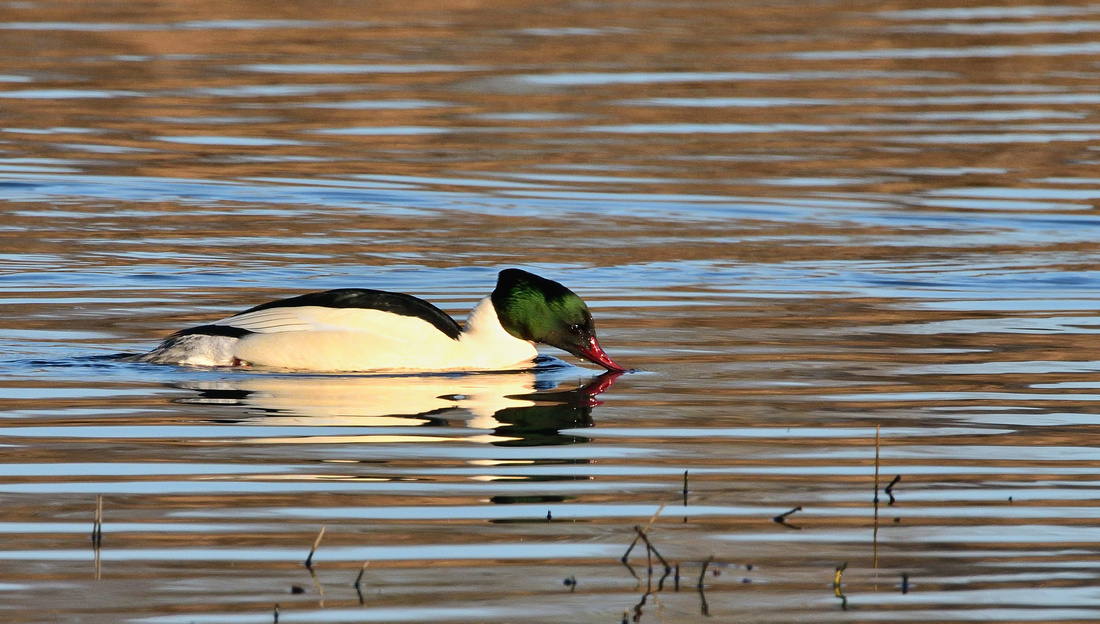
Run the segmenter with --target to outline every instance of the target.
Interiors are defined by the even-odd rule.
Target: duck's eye
[[[574,324],[570,325],[570,327],[571,332],[580,333],[583,329],[582,325],[578,324]]]

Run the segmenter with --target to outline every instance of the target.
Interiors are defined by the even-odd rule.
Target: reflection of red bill
[[[624,374],[624,371],[617,370],[603,373],[582,390],[585,400],[584,404],[590,407],[595,407],[603,404],[603,402],[597,399],[596,396],[606,391],[613,385],[617,378]]]
[[[617,371],[621,372],[627,370],[614,362],[602,349],[594,336],[589,339],[588,345],[578,348],[584,357],[589,360],[602,366],[610,371]]]

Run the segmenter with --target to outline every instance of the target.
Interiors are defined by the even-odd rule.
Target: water
[[[1090,4],[927,6],[922,3],[560,3],[548,5],[393,2],[259,5],[199,1],[148,5],[8,2],[0,10],[0,510],[0,620],[18,622],[352,622],[1052,621],[1097,619],[1100,437],[1098,191],[1100,9]],[[149,349],[168,333],[283,296],[347,285],[412,292],[461,318],[509,265],[565,282],[590,302],[607,353],[640,372],[603,380],[558,351],[532,372],[493,375],[336,376],[186,369],[119,362],[105,356]],[[652,544],[679,576],[637,544],[624,565],[619,560],[645,525]],[[92,545],[97,496],[102,501],[102,543]],[[323,526],[311,573],[302,565]]]

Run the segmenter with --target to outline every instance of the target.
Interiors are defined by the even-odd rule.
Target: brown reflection
[[[864,619],[1091,619],[1095,596],[1098,422],[1096,384],[1096,198],[1058,199],[1097,187],[1095,8],[1081,4],[991,5],[970,16],[920,2],[562,3],[435,1],[257,3],[240,0],[181,0],[174,2],[8,2],[2,11],[3,251],[5,353],[39,360],[128,341],[148,347],[166,328],[299,291],[318,278],[370,286],[374,268],[459,269],[528,263],[611,268],[622,276],[599,318],[637,365],[668,373],[637,384],[615,422],[635,435],[601,441],[612,467],[664,467],[662,476],[603,477],[608,491],[491,497],[490,503],[568,500],[609,505],[665,502],[679,489],[679,470],[692,470],[692,504],[825,509],[797,533],[758,517],[694,515],[658,543],[673,560],[718,555],[759,561],[766,581],[750,593],[712,580],[701,607],[717,621],[818,619],[835,561],[853,562],[833,592],[858,594]],[[5,609],[16,621],[41,619],[122,621],[150,613],[251,618],[278,600],[265,588],[299,579],[294,559],[317,531],[264,513],[301,507],[480,504],[482,497],[440,487],[422,496],[296,491],[179,493],[157,480],[217,477],[144,475],[146,466],[254,463],[259,468],[313,467],[346,449],[266,447],[234,439],[179,439],[176,426],[199,419],[317,426],[481,428],[501,447],[585,441],[562,429],[592,424],[582,393],[541,401],[542,388],[521,386],[477,401],[453,391],[392,396],[339,387],[192,389],[192,401],[167,407],[138,379],[71,371],[5,376],[4,485],[41,491],[3,495],[2,520],[34,523],[35,532],[4,534],[10,548],[43,551],[34,562],[4,557]],[[618,567],[561,562],[423,563],[408,559],[380,566],[374,605],[398,610],[433,604],[477,608],[493,603],[529,610],[535,594],[547,621],[613,620],[593,602],[623,574]],[[333,524],[333,545],[605,541],[630,527],[617,517],[568,524],[556,522],[507,525],[447,518]],[[111,530],[106,549],[155,548],[147,558],[112,567],[95,589],[81,584],[86,569],[48,555],[80,542],[48,525],[87,517],[89,479],[111,487],[109,521],[178,524],[177,530]],[[908,432],[884,438],[882,476],[905,473],[906,507],[873,538],[866,503],[872,462],[866,427]],[[178,551],[244,545],[294,550],[282,563],[233,565],[174,557]],[[879,557],[883,578],[905,571],[921,581],[918,601],[886,601],[860,577]],[[258,515],[216,532],[183,514],[254,508]],[[667,438],[665,429],[744,427],[770,436]],[[350,567],[329,584],[330,604],[353,605]],[[586,461],[598,448],[549,448],[538,460]],[[548,591],[565,565],[581,579],[557,604]],[[85,475],[87,462],[134,462],[133,474]],[[323,66],[436,66],[432,71],[317,71]],[[442,280],[418,291],[472,298],[466,285]],[[404,458],[410,468],[454,467],[455,457]],[[156,438],[127,438],[128,426],[166,427]],[[594,79],[569,86],[524,79],[561,75]],[[956,189],[998,189],[1004,196],[978,202]],[[691,605],[664,593],[673,613],[699,612]],[[708,72],[745,73],[740,79],[705,79]],[[514,621],[508,610],[477,621]],[[1074,614],[1049,607],[1084,603]],[[1016,203],[1033,191],[1046,201]]]

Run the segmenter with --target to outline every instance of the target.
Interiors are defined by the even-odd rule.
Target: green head
[[[608,357],[597,342],[593,319],[584,301],[572,291],[558,283],[519,269],[507,269],[500,272],[497,285],[490,297],[502,326],[508,333],[520,339],[547,344],[561,349],[613,371],[625,370]]]

